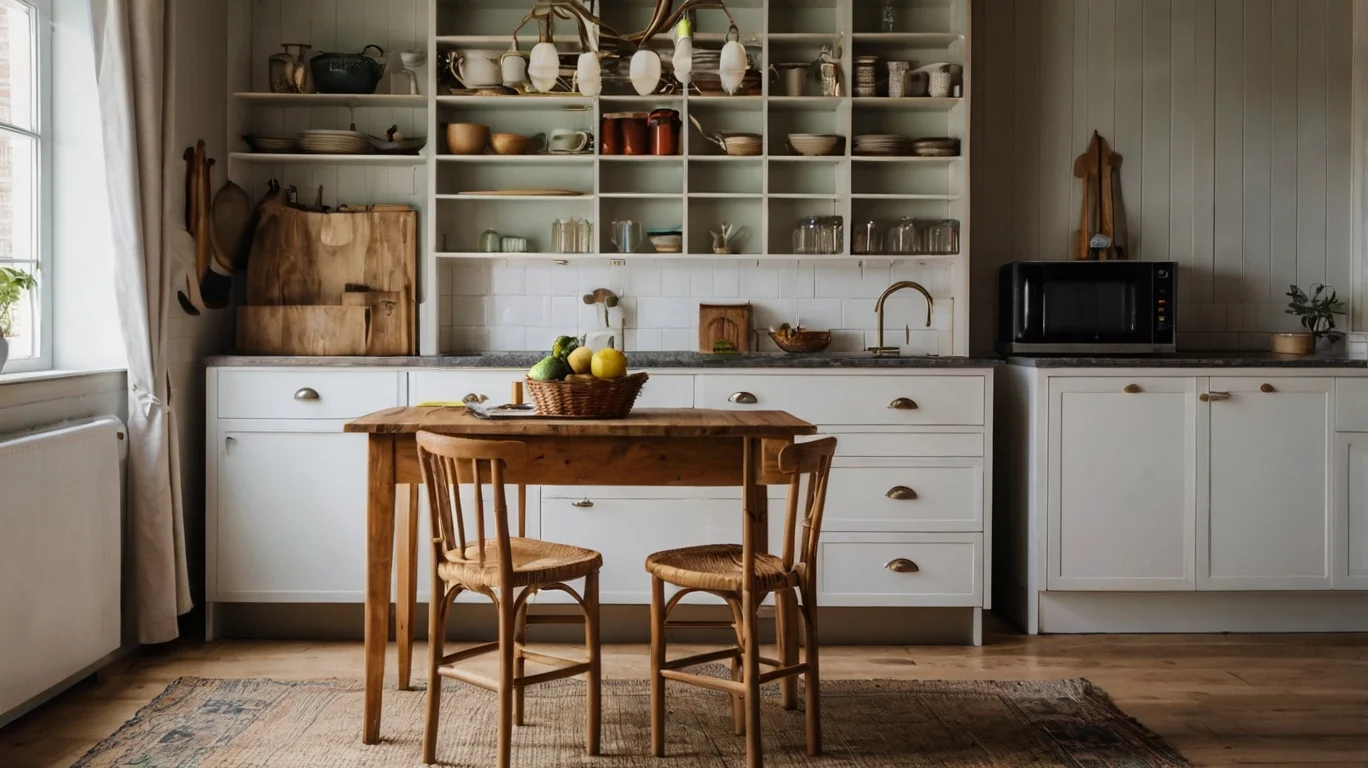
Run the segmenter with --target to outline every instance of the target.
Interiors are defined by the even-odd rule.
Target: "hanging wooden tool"
[[[1083,181],[1084,191],[1081,208],[1080,225],[1072,255],[1075,260],[1112,260],[1124,258],[1123,244],[1119,243],[1115,216],[1117,193],[1116,177],[1123,160],[1121,155],[1111,150],[1106,140],[1094,131],[1088,149],[1074,161],[1074,176]]]

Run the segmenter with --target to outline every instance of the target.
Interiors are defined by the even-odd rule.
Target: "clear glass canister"
[[[592,222],[587,219],[576,219],[576,244],[575,251],[578,253],[589,253],[593,251],[593,229]]]
[[[793,244],[795,255],[821,254],[822,220],[815,216],[809,216],[799,222],[794,231]]]
[[[836,215],[821,218],[820,254],[838,254],[844,249],[844,225],[842,216]]]
[[[853,253],[858,254],[881,254],[884,250],[884,240],[885,236],[883,227],[876,221],[871,220],[856,227],[853,234]]]
[[[911,254],[917,252],[916,235],[916,221],[909,217],[903,217],[897,224],[890,228],[889,235],[888,252],[896,254]]]
[[[958,254],[958,221],[947,219],[928,225],[927,252],[934,254]]]

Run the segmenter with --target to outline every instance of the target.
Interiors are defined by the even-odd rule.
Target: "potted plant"
[[[15,309],[24,292],[36,288],[37,282],[33,274],[11,267],[0,267],[0,372],[3,369],[8,357],[9,345],[7,339],[12,335]]]
[[[1334,289],[1318,283],[1312,286],[1309,295],[1296,285],[1291,285],[1286,295],[1291,299],[1285,313],[1298,317],[1306,331],[1294,333],[1273,333],[1272,338],[1272,348],[1275,353],[1305,355],[1314,353],[1322,339],[1337,340],[1344,335],[1336,329],[1334,316],[1346,313],[1344,303],[1338,299]]]

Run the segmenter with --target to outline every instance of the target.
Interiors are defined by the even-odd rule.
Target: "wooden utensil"
[[[246,191],[229,180],[215,196],[210,213],[211,223],[215,240],[215,259],[219,266],[230,273],[245,264],[251,240],[251,228],[254,216],[254,209]]]
[[[1101,260],[1120,259],[1115,230],[1115,193],[1113,176],[1121,166],[1122,156],[1111,150],[1106,140],[1094,131],[1087,150],[1075,159],[1074,170],[1075,177],[1082,180],[1084,185],[1079,231],[1076,239],[1073,257],[1077,260],[1087,260],[1091,258],[1089,243],[1094,235],[1105,235],[1112,241],[1108,246],[1098,249],[1097,258]]]

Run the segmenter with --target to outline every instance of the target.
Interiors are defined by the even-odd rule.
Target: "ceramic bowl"
[[[678,234],[661,234],[659,235],[648,235],[649,239],[656,252],[663,253],[679,253],[682,249],[682,235]]]
[[[793,153],[805,156],[824,156],[838,153],[844,140],[842,136],[826,134],[800,134],[796,133],[787,135],[788,143]]]
[[[531,142],[529,137],[511,133],[494,133],[491,138],[490,143],[495,153],[502,155],[519,155],[526,154]]]
[[[467,155],[482,154],[488,145],[490,138],[490,129],[487,125],[471,123],[449,123],[447,127],[447,136],[448,148],[452,154]]]

